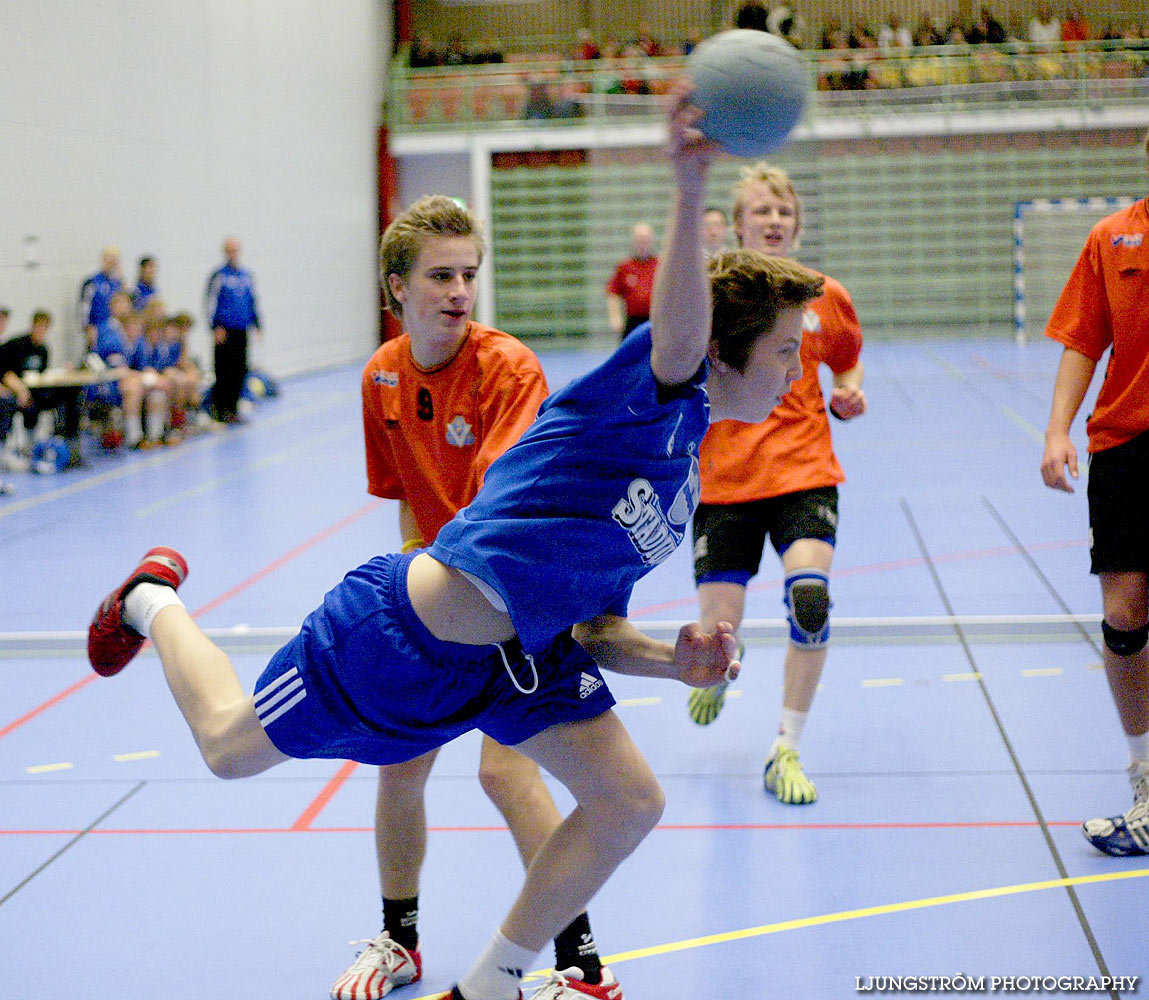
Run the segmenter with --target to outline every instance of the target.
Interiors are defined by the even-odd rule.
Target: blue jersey
[[[150,300],[158,294],[156,288],[147,282],[140,281],[132,292],[133,308],[137,311],[141,311],[147,304]]]
[[[121,281],[100,272],[86,279],[81,286],[80,305],[80,323],[82,327],[93,326],[97,327],[110,319],[110,301],[113,294],[121,288]]]
[[[524,649],[535,653],[568,627],[605,612],[624,615],[634,583],[671,554],[684,537],[700,495],[698,447],[709,425],[709,404],[704,387],[705,363],[690,382],[670,390],[659,385],[650,368],[651,340],[648,325],[638,328],[605,363],[548,398],[522,439],[489,467],[480,493],[442,529],[428,552],[436,559],[482,579],[503,599]]]
[[[157,370],[162,371],[178,365],[182,357],[183,346],[181,342],[164,340],[157,343],[153,346],[153,365]]]
[[[205,300],[205,312],[210,328],[222,327],[228,329],[246,330],[251,327],[260,328],[260,323],[252,275],[249,271],[226,264],[213,272],[209,279]]]
[[[135,370],[142,371],[149,368],[158,370],[162,367],[159,363],[158,352],[159,345],[151,342],[144,336],[140,335],[127,353],[128,366]]]
[[[121,367],[128,364],[129,347],[127,343],[123,328],[119,322],[110,318],[98,325],[95,351],[109,367]]]

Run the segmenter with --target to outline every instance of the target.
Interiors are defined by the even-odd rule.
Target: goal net
[[[1133,198],[1095,197],[1074,199],[1048,199],[1017,202],[1015,208],[1014,231],[1014,324],[1018,343],[1042,335],[1059,296],[1079,256],[1091,228],[1103,218],[1134,202]]]

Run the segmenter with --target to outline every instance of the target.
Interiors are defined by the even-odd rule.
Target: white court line
[[[986,634],[997,636],[1002,632],[1032,634],[1033,630],[1047,630],[1052,634],[1075,634],[1080,628],[1099,625],[1102,614],[1075,615],[1052,614],[1048,615],[980,615],[843,618],[834,620],[835,635],[841,639],[867,636],[909,638],[935,636],[949,637],[958,628],[971,635]],[[26,631],[0,632],[0,653],[50,651],[86,650],[87,631]],[[205,629],[209,639],[232,650],[260,650],[283,644],[298,633],[298,627],[256,627],[240,626]],[[745,619],[740,630],[743,638],[750,642],[783,639],[789,636],[789,622],[784,619]],[[656,637],[673,637],[688,620],[633,620],[639,630]]]

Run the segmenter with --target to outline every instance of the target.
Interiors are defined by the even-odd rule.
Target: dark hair
[[[768,31],[768,17],[766,9],[758,0],[748,0],[738,8],[735,19],[735,28]]]
[[[789,258],[772,257],[755,250],[738,248],[719,252],[708,263],[712,294],[712,314],[711,339],[718,344],[718,358],[740,372],[744,372],[755,342],[759,337],[772,331],[781,310],[790,307],[800,307],[818,297],[823,291],[824,277]]]

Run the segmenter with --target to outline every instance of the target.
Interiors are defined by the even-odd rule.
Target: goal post
[[[1094,225],[1107,216],[1133,203],[1137,199],[1122,197],[1088,197],[1072,199],[1043,199],[1020,201],[1015,204],[1014,225],[1014,324],[1017,343],[1023,344],[1032,337],[1042,335],[1060,294]]]

